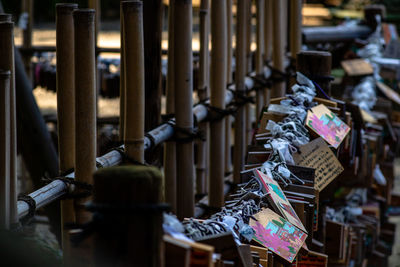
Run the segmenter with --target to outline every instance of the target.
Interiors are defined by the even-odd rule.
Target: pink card
[[[249,224],[255,231],[253,239],[273,252],[291,263],[292,263],[307,238],[307,234],[306,234],[298,228],[274,212],[270,209],[263,209],[258,213],[252,216],[255,218],[251,218]]]

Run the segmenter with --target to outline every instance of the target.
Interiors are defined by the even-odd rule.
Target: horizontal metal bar
[[[62,180],[55,180],[28,195],[36,202],[36,209],[40,208],[59,198],[68,192],[68,186]],[[173,128],[174,119],[170,119],[169,123],[165,123],[152,130],[146,134],[144,142],[145,150],[147,150],[164,142],[172,137],[174,133],[174,126]],[[109,167],[119,165],[122,161],[122,156],[117,150],[113,150],[96,159],[97,165],[103,167]],[[193,112],[198,122],[204,121],[208,114],[208,110],[205,104],[198,104],[193,108]],[[27,203],[23,201],[18,201],[17,206],[19,219],[26,215],[29,213],[29,207]],[[228,104],[232,102],[234,98],[233,92],[227,90],[226,92],[225,103]],[[247,77],[245,82],[248,89],[252,89],[254,87],[254,83],[252,79]],[[72,172],[65,177],[74,178],[76,173]],[[234,89],[235,85],[231,85],[229,89]],[[124,149],[123,145],[119,148]]]

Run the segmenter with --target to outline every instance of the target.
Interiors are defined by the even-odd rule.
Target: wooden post
[[[144,118],[145,114],[144,103],[145,94],[144,89],[145,84],[144,77],[144,57],[143,34],[143,11],[142,2],[138,1],[124,1],[122,4],[124,32],[124,40],[125,72],[126,90],[125,95],[127,104],[125,107],[125,132],[124,136],[125,150],[128,156],[137,162],[144,163]]]
[[[124,141],[124,135],[125,131],[124,127],[125,121],[125,94],[126,90],[125,85],[126,85],[125,76],[124,45],[125,41],[124,40],[123,34],[124,30],[123,20],[122,2],[120,5],[120,106],[119,127],[119,135],[120,141]]]
[[[273,4],[273,0],[265,0],[265,4],[264,25],[264,62],[268,62],[271,63],[272,58],[273,32],[272,24],[273,10],[272,6]],[[266,87],[264,90],[264,105],[268,105],[269,103],[271,92],[271,88]]]
[[[256,39],[257,43],[256,58],[256,75],[264,77],[263,72],[264,63],[263,59],[264,47],[264,10],[265,5],[264,0],[256,0],[256,13],[257,11],[256,18],[257,23],[256,26]],[[264,105],[265,105],[264,100],[264,90],[256,90],[256,101],[255,120],[257,121],[261,111]]]
[[[227,84],[231,84],[233,82],[232,67],[232,63],[233,51],[232,47],[233,27],[232,1],[233,0],[226,0],[227,8]],[[225,175],[231,173],[233,168],[232,166],[231,145],[231,133],[232,129],[231,125],[232,123],[232,119],[230,115],[225,118],[225,133],[226,131],[225,138]]]
[[[199,99],[201,101],[206,100],[209,96],[209,57],[209,34],[210,28],[209,23],[209,0],[202,0],[200,8],[200,46],[199,67],[198,86],[197,90]],[[198,140],[197,143],[197,155],[196,178],[196,193],[202,195],[207,193],[208,153],[209,152],[208,141]],[[204,132],[207,137],[209,133],[209,122],[199,123],[199,130]]]
[[[23,0],[22,3],[22,8],[23,12],[27,14],[28,16],[27,24],[25,29],[23,29],[23,42],[22,46],[25,48],[31,48],[32,46],[33,24],[33,12],[34,0]],[[23,56],[24,63],[26,71],[30,80],[32,80],[33,76],[32,75],[32,69],[31,56],[29,55],[25,55],[27,56]]]
[[[302,31],[301,33],[302,25],[302,0],[290,0],[290,47],[291,57],[295,59],[298,53],[300,52],[302,43]]]
[[[164,145],[164,162],[165,196],[166,202],[170,204],[172,212],[176,213],[176,209],[177,205],[176,200],[177,196],[176,195],[177,191],[176,176],[177,167],[176,156],[176,143],[173,141],[167,140]],[[175,114],[175,101],[174,62],[174,0],[170,0],[168,10],[168,63],[166,93],[166,114]]]
[[[247,0],[237,1],[237,23],[236,27],[237,31],[236,38],[236,65],[235,80],[237,93],[244,95],[246,91],[245,85],[246,65],[246,2]],[[244,165],[245,147],[245,105],[238,108],[235,118],[235,136],[234,159],[234,183],[240,183],[240,173]]]
[[[316,51],[301,51],[297,56],[297,70],[318,84],[329,97],[331,95],[331,91],[330,86],[331,80],[321,77],[329,77],[331,73],[331,68],[332,60],[330,52]],[[317,97],[327,98],[326,97],[317,87]]]
[[[9,144],[10,140],[10,87],[11,83],[10,82],[11,73],[8,69],[7,71],[0,70],[0,229],[4,230],[9,228],[10,224],[10,148]],[[0,36],[2,37],[3,28],[4,24],[0,22]],[[2,45],[0,49],[4,48]]]
[[[192,95],[193,88],[192,71],[193,66],[192,55],[192,2],[187,0],[175,0],[175,15],[174,25],[175,29],[174,36],[175,43],[174,47],[175,79],[175,101],[176,127],[183,130],[176,133],[178,140],[176,147],[178,167],[177,168],[177,216],[181,219],[193,216],[194,212],[194,176],[193,167],[194,163],[193,146],[193,141],[187,139],[187,135],[182,132],[184,131],[193,132],[193,113],[192,108],[193,104]]]
[[[74,48],[74,32],[73,11],[78,8],[78,4],[56,4],[56,51],[57,63],[56,76],[57,98],[58,134],[58,138],[59,170],[61,175],[74,168],[75,146],[75,105]],[[61,200],[61,207],[62,248],[65,261],[69,258],[69,238],[68,231],[64,229],[65,223],[75,223],[75,215],[73,205],[73,200]]]
[[[211,57],[211,90],[210,105],[221,109],[225,108],[226,72],[227,60],[226,48],[227,38],[226,2],[222,1],[212,1],[211,6],[211,20],[212,24],[211,31],[212,50]],[[209,205],[213,207],[222,207],[224,204],[224,194],[223,190],[224,182],[224,166],[225,162],[224,158],[225,154],[225,139],[224,141],[225,132],[224,125],[225,127],[224,119],[219,120],[214,120],[210,122],[210,169],[209,192]]]
[[[75,129],[76,133],[75,148],[75,180],[83,182],[93,184],[93,180],[92,176],[96,168],[96,87],[95,44],[95,11],[92,9],[81,9],[73,11],[74,25],[75,75]],[[82,204],[88,199],[81,199],[76,202],[76,221],[80,224],[88,222],[91,218],[90,214],[83,209]]]
[[[7,186],[8,194],[4,197],[8,198],[4,204],[9,206],[5,212],[7,223],[4,225],[7,229],[10,225],[18,222],[17,207],[17,183],[16,162],[17,152],[16,109],[15,77],[14,56],[14,33],[13,35],[14,25],[9,17],[3,16],[4,22],[0,22],[0,69],[10,71],[9,100],[9,105],[8,110],[10,130],[8,138],[9,138],[9,143],[5,143],[9,145],[9,170],[8,168],[9,176]]]
[[[145,132],[150,131],[159,125],[161,121],[161,100],[162,92],[161,57],[162,26],[163,8],[163,0],[145,0],[143,3],[143,15],[144,37],[144,53],[146,60],[149,64],[145,64]],[[155,155],[157,159],[160,155]]]
[[[163,233],[162,227],[163,215],[160,203],[162,200],[162,176],[159,170],[153,167],[141,166],[121,166],[117,167],[105,168],[96,172],[94,176],[94,183],[93,210],[101,215],[103,224],[96,228],[94,235],[94,265],[98,267],[113,266],[121,267],[124,266],[136,266],[163,267],[164,263],[163,258],[164,252],[162,239]]]
[[[284,72],[284,36],[286,32],[283,21],[285,19],[283,16],[284,12],[283,8],[284,8],[282,1],[273,1],[273,44],[273,67],[278,70]],[[286,91],[285,86],[285,82],[283,81],[274,83],[271,94],[271,97],[281,97],[285,95]]]

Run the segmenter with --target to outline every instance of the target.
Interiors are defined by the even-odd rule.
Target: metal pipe
[[[38,209],[43,207],[62,196],[68,192],[68,187],[65,182],[59,180],[55,180],[47,185],[29,194],[29,196],[33,198],[36,204],[36,208]],[[174,136],[174,127],[171,125],[175,123],[175,119],[171,119],[168,123],[165,123],[154,129],[146,134],[144,140],[144,149],[148,150],[155,146],[161,144]],[[116,166],[122,162],[122,154],[116,150],[113,150],[102,156],[95,159],[98,166],[105,167]],[[199,123],[200,122],[205,120],[208,114],[208,108],[202,104],[198,104],[193,109],[193,113]],[[27,203],[23,201],[18,201],[18,217],[21,218],[27,215],[29,210],[29,207]],[[230,91],[226,91],[225,100],[225,105],[227,105],[233,101],[234,97],[233,93]],[[245,81],[247,88],[251,89],[254,85],[251,79],[247,78]],[[65,177],[71,178],[75,178],[75,172],[72,172]],[[235,89],[234,84],[229,89]],[[119,149],[124,149],[124,146],[120,146]]]

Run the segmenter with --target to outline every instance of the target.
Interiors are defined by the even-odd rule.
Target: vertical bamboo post
[[[231,84],[233,82],[232,69],[232,63],[233,51],[232,47],[233,27],[232,1],[233,0],[226,0],[227,8],[227,84]],[[232,171],[231,147],[231,131],[232,129],[231,124],[232,120],[230,115],[225,118],[225,175],[231,173]]]
[[[331,73],[331,66],[332,62],[331,53],[322,51],[301,51],[297,56],[297,70],[318,84],[329,97],[331,94],[331,80],[322,77],[329,77]],[[317,97],[327,98],[321,91],[317,89]]]
[[[237,32],[236,37],[236,64],[235,81],[237,93],[244,95],[246,92],[245,84],[246,64],[246,2],[247,0],[237,1],[237,23],[236,28]],[[245,147],[245,130],[246,132],[245,123],[245,106],[240,106],[237,111],[235,119],[235,136],[234,159],[234,183],[240,183],[240,173],[244,165]],[[239,99],[236,100],[240,101]]]
[[[15,80],[14,41],[14,33],[13,35],[14,26],[10,17],[4,16],[4,22],[0,22],[0,69],[6,70],[10,70],[11,74],[10,78],[9,107],[10,125],[9,142],[7,143],[10,147],[9,162],[9,189],[8,202],[9,208],[7,225],[18,223],[17,204],[17,174],[16,170],[17,144],[16,115],[16,103]]]
[[[252,39],[252,4],[253,0],[246,0],[246,49],[246,74],[249,74],[252,70],[252,53],[251,49]]]
[[[125,150],[128,156],[137,162],[144,163],[144,103],[145,99],[144,92],[144,56],[143,33],[143,11],[142,2],[138,1],[124,1],[122,4],[124,32],[124,38],[125,73],[126,89],[125,96],[127,105],[125,107],[125,132],[124,136]]]
[[[227,58],[226,48],[227,36],[226,3],[223,1],[212,1],[211,6],[211,20],[212,24],[211,31],[212,50],[211,57],[211,90],[210,105],[218,108],[225,109],[226,72]],[[224,194],[223,190],[224,178],[224,169],[225,159],[224,161],[225,152],[224,148],[225,144],[224,136],[226,132],[224,128],[225,124],[223,119],[219,120],[210,121],[210,169],[209,192],[209,205],[213,207],[222,207],[224,204]]]
[[[166,93],[166,114],[175,114],[175,101],[174,62],[174,0],[170,0],[168,10],[168,63]],[[166,141],[164,145],[164,167],[165,189],[165,196],[166,202],[170,204],[172,212],[176,213],[176,195],[177,191],[176,176],[177,167],[176,156],[176,142],[172,141]]]
[[[248,74],[252,72],[252,53],[251,49],[252,39],[252,4],[253,0],[247,0],[246,3],[246,12],[247,10],[246,17],[246,54],[247,58],[246,65],[246,74]],[[252,122],[251,113],[251,104],[247,102],[245,109],[245,145],[248,145],[251,141]]]
[[[119,166],[117,167],[105,168],[98,171],[94,174],[94,182],[93,211],[97,211],[101,216],[103,224],[96,228],[94,235],[94,265],[98,267],[117,266],[115,267],[129,266],[164,267],[163,255],[164,255],[162,238],[163,234],[162,226],[163,216],[161,203],[162,199],[162,175],[159,170],[153,167],[141,166]],[[108,207],[108,210],[101,209],[101,207]],[[112,227],[107,226],[109,223]]]
[[[0,150],[1,156],[0,169],[1,175],[0,173],[1,180],[0,185],[2,189],[1,192],[2,200],[1,209],[1,213],[0,218],[4,218],[5,222],[0,222],[2,229],[7,228],[9,222],[13,224],[13,211],[9,209],[8,205],[6,205],[6,201],[10,201],[10,207],[12,210],[12,206],[10,192],[12,195],[10,182],[10,149],[11,147],[6,144],[10,144],[10,123],[11,117],[9,104],[10,100],[10,91],[11,71],[0,71],[0,100],[1,102],[0,106],[2,107],[1,112],[5,114],[0,115],[1,125],[0,129],[4,129],[3,130],[0,137],[2,140],[0,143]],[[12,15],[10,14],[0,13],[0,22],[12,22]],[[10,220],[7,221],[8,217],[6,214],[9,210]],[[6,47],[1,47],[5,53],[6,52]],[[7,41],[7,37],[5,40]]]
[[[124,131],[125,117],[125,94],[126,90],[125,85],[126,84],[125,79],[125,71],[124,50],[124,39],[123,35],[124,29],[123,21],[122,2],[120,5],[120,100],[119,105],[120,103],[119,128],[119,135],[120,141],[124,141],[124,137],[125,129]]]
[[[163,4],[163,0],[147,0],[143,2],[143,13],[144,55],[147,62],[151,62],[151,64],[145,64],[145,130],[146,132],[151,130],[158,126],[161,122],[161,102],[162,94],[161,51],[162,32]],[[161,155],[156,147],[151,160],[159,159]]]
[[[58,139],[59,169],[60,175],[73,168],[74,168],[75,144],[75,108],[74,53],[74,32],[73,11],[78,8],[78,4],[56,4],[56,59],[57,64],[56,73],[57,101],[58,131]],[[64,259],[69,259],[69,248],[68,231],[64,229],[65,223],[75,223],[75,215],[73,207],[73,200],[61,200],[61,217],[62,239],[62,246]]]
[[[272,33],[273,29],[272,28],[272,23],[273,10],[272,6],[273,4],[273,0],[265,0],[264,24],[264,62],[266,62],[271,63],[272,55],[273,34]],[[270,100],[271,88],[266,87],[264,90],[264,105],[268,105]]]
[[[285,56],[287,51],[289,47],[288,46],[289,30],[288,32],[289,20],[292,18],[289,18],[289,3],[287,3],[291,0],[281,0],[282,9],[281,10],[282,14],[281,16],[282,20],[282,24],[283,30],[282,34],[283,52]]]
[[[199,99],[201,101],[206,100],[209,96],[208,88],[209,82],[208,83],[209,69],[209,4],[209,0],[202,0],[200,8],[200,48],[199,65],[198,86],[197,90]],[[208,166],[207,162],[208,150],[208,141],[198,140],[197,143],[197,155],[196,178],[196,193],[201,195],[207,193],[207,170]],[[199,125],[199,130],[204,132],[206,136],[208,136],[209,130],[209,122],[200,122]]]
[[[28,16],[26,27],[23,31],[23,42],[22,46],[28,49],[32,47],[33,23],[33,12],[34,0],[25,0],[22,2],[22,6],[23,12],[27,14]],[[26,54],[23,58],[24,63],[27,74],[30,79],[32,79],[32,73],[31,56]]]
[[[291,57],[295,59],[297,55],[300,51],[301,50],[302,38],[302,34],[301,30],[302,26],[302,0],[290,0],[290,47]]]
[[[7,71],[0,70],[0,229],[8,229],[10,225],[10,156],[10,148],[9,144],[10,140],[10,81],[11,73],[8,69]],[[0,23],[0,31],[2,31],[2,23]]]
[[[75,180],[83,182],[93,184],[93,180],[92,176],[96,168],[96,87],[95,42],[95,10],[91,9],[78,9],[73,12],[74,24],[74,39],[75,61],[75,155]],[[88,222],[91,218],[90,214],[83,209],[82,205],[87,199],[81,199],[75,203],[76,221],[80,224]]]
[[[284,72],[284,36],[286,32],[283,21],[285,19],[283,16],[284,12],[283,7],[284,9],[283,1],[273,1],[273,61],[273,67],[278,70]],[[274,83],[271,94],[271,97],[280,97],[285,95],[285,82],[283,81]]]
[[[256,22],[257,20],[256,29],[256,39],[257,43],[256,58],[256,75],[261,77],[265,76],[263,74],[264,61],[263,63],[264,43],[264,11],[265,7],[264,0],[256,0]],[[264,91],[260,89],[256,93],[256,103],[255,120],[257,121],[261,111],[264,105]]]
[[[183,130],[176,133],[178,140],[176,147],[178,168],[177,166],[177,214],[179,218],[190,217],[194,215],[194,176],[193,167],[194,163],[193,146],[193,141],[187,140],[187,136],[182,131],[193,131],[192,93],[193,89],[192,70],[193,66],[192,55],[192,2],[187,0],[175,0],[175,15],[174,25],[175,29],[174,36],[175,43],[174,47],[175,79],[175,102],[176,124],[177,128]]]
[[[88,8],[95,10],[95,45],[97,48],[98,42],[97,44],[98,38],[98,33],[100,29],[100,21],[101,15],[100,10],[101,12],[101,5],[100,7],[101,1],[102,0],[88,0]]]

